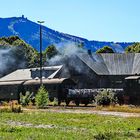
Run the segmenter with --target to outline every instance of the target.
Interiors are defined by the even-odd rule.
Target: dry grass
[[[116,104],[118,105],[102,106],[97,106],[94,104],[90,104],[86,107],[82,104],[81,103],[79,107],[78,107],[73,103],[71,102],[69,106],[66,106],[65,103],[62,103],[61,106],[58,106],[56,101],[52,102],[49,102],[48,108],[53,109],[65,109],[78,110],[76,109],[82,110],[86,110],[91,111],[89,110],[109,111],[120,112],[135,113],[140,113],[140,106],[128,105],[120,105]],[[0,107],[0,112],[6,111],[4,112],[10,112],[11,108],[11,103],[4,102]],[[35,107],[32,103],[28,103],[30,104],[24,108],[31,109],[36,109],[36,105]],[[19,106],[17,102],[15,100],[13,103],[15,107],[18,106]]]
[[[114,105],[116,106],[108,106],[104,107],[102,106],[98,106],[94,109],[98,110],[109,111],[122,112],[135,113],[140,113],[140,107],[128,105],[120,105],[122,106],[118,105]]]
[[[11,101],[9,102],[4,102],[0,107],[0,112],[13,112],[18,113],[22,112],[22,109],[20,103],[19,105],[17,101]]]

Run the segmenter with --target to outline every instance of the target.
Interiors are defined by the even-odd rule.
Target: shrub
[[[48,94],[48,93],[45,88],[44,86],[41,86],[39,89],[37,94],[35,98],[36,104],[38,108],[46,108],[48,104],[49,99]]]
[[[117,103],[117,98],[115,97],[115,93],[114,93],[111,91],[103,90],[105,91],[101,91],[95,98],[97,105],[104,105],[102,106],[106,105],[115,104]]]
[[[22,112],[22,108],[21,107],[18,103],[17,101],[11,101],[10,104],[11,111],[15,113],[21,113]]]
[[[24,97],[24,94],[23,96],[21,92],[20,97],[20,103],[22,106],[26,106],[29,105],[30,102],[34,103],[32,102],[34,102],[34,98],[35,98],[33,93],[31,93],[28,91],[27,90]]]
[[[20,103],[23,107],[24,106],[28,105],[31,99],[30,98],[30,92],[28,90],[25,94],[25,95],[24,97],[21,93],[20,98]]]

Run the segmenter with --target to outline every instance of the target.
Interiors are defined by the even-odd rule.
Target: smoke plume
[[[24,61],[21,59],[18,60],[16,53],[15,53],[17,48],[15,47],[1,47],[0,50],[0,77],[2,77],[2,76],[11,72],[14,70],[18,69],[16,68],[20,68],[24,67]]]
[[[1,76],[4,72],[5,71],[6,71],[10,64],[11,64],[15,62],[16,61],[12,58],[11,57],[9,54],[10,54],[11,50],[10,48],[6,49],[1,49],[0,52],[0,74]]]
[[[63,71],[65,76],[69,77],[70,75],[70,69],[71,69],[78,72],[79,73],[87,73],[86,68],[85,70],[85,66],[80,60],[79,62],[78,55],[80,53],[87,53],[87,51],[82,48],[78,47],[76,44],[72,43],[65,43],[63,44],[58,44],[54,45],[57,46],[57,49],[59,53],[49,60],[49,65],[63,65]]]

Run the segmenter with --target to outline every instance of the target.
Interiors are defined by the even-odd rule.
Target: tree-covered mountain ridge
[[[59,32],[44,26],[43,25],[42,31],[43,29],[43,50],[45,50],[48,46],[53,44],[55,45],[61,43],[67,43],[71,42],[76,44],[82,44],[84,47],[85,48],[89,50],[89,49],[95,52],[96,51],[101,48],[105,46],[109,46],[116,52],[124,52],[125,48],[133,44],[133,42],[111,42],[99,41],[89,40],[84,38],[71,35],[64,33]],[[16,17],[4,18],[0,18],[0,37],[18,36],[37,50],[39,50],[39,39],[40,35],[39,28],[39,24],[36,23],[29,20],[23,16],[21,17]]]

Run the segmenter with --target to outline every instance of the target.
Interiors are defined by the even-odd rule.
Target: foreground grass
[[[122,118],[110,116],[104,116],[89,114],[78,114],[46,112],[42,112],[36,111],[38,112],[33,112],[13,113],[0,113],[0,140],[8,140],[6,139],[15,140],[63,140],[72,140],[76,139],[81,140],[89,140],[93,139],[98,140],[117,140],[140,140],[140,133],[138,130],[140,127],[140,118]],[[29,127],[22,125],[24,126],[13,126],[8,123],[13,121],[14,122],[20,122],[28,124],[29,123],[33,125]],[[47,125],[51,125],[55,127],[49,128],[35,128],[34,126],[40,125],[40,124]]]

